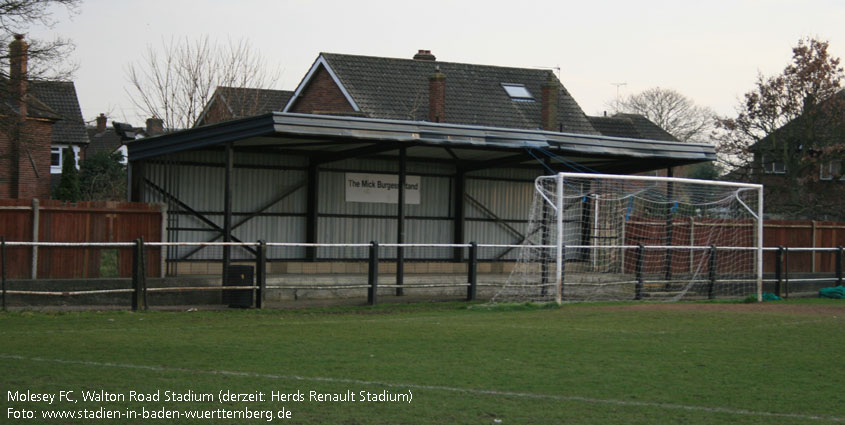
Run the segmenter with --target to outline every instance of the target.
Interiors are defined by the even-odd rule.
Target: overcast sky
[[[84,118],[91,120],[100,113],[141,126],[144,119],[129,98],[126,65],[140,62],[148,46],[158,47],[173,37],[247,39],[266,60],[283,70],[277,89],[294,90],[319,53],[326,52],[409,58],[419,49],[430,49],[438,60],[517,67],[560,67],[560,80],[587,114],[599,115],[616,96],[618,82],[622,96],[656,86],[675,89],[701,104],[724,114],[732,114],[739,97],[751,88],[759,71],[767,76],[780,72],[791,59],[791,49],[801,37],[816,37],[830,41],[833,55],[845,57],[845,0],[619,1],[565,1],[431,0],[411,2],[398,1],[178,0],[84,0],[78,14],[71,16],[58,9],[53,17],[60,21],[52,30],[33,28],[28,35],[44,39],[57,35],[73,40],[77,46],[72,58],[79,66],[74,79]]]

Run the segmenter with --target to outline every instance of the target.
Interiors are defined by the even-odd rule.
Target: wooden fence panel
[[[37,202],[16,200],[0,200],[0,233],[9,241],[32,241],[34,221],[38,216],[38,242],[131,242],[140,237],[149,242],[162,241],[163,207],[158,204],[119,202],[81,202],[73,204],[50,200]],[[76,278],[131,277],[132,248],[97,248],[37,247],[37,278]],[[7,253],[9,268],[6,275],[10,278],[31,278],[33,248],[11,248]],[[152,277],[160,275],[161,249],[147,249],[147,275]],[[32,205],[38,205],[37,211],[33,209]]]

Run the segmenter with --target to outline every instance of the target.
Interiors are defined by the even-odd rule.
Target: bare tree
[[[634,113],[644,116],[671,134],[680,141],[706,143],[713,126],[715,113],[709,108],[696,105],[693,101],[675,90],[656,87],[628,96],[618,101],[608,102],[609,106],[618,113]]]
[[[40,25],[46,27],[52,27],[56,22],[53,16],[52,12],[57,6],[65,8],[69,13],[76,13],[81,0],[0,0],[0,77],[8,78],[10,54],[8,47],[15,34],[24,34],[31,25]],[[27,77],[31,79],[67,80],[77,67],[66,59],[75,47],[70,40],[59,38],[47,41],[28,38],[27,43],[28,68]]]
[[[127,69],[127,76],[131,86],[129,93],[135,105],[146,114],[163,120],[165,129],[169,130],[193,127],[217,87],[266,88],[272,87],[279,80],[280,70],[269,67],[266,62],[250,45],[246,40],[219,42],[205,36],[194,41],[183,39],[162,42],[161,50],[149,46],[141,62],[130,64]]]

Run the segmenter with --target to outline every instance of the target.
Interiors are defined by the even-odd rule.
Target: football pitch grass
[[[106,312],[41,313],[11,312],[0,314],[0,385],[3,402],[0,423],[145,423],[244,424],[269,423],[336,424],[718,424],[845,423],[845,406],[841,401],[845,371],[845,302],[834,300],[792,300],[757,304],[723,303],[647,304],[643,303],[579,304],[550,308],[527,306],[497,308],[459,303],[394,305],[292,311]],[[60,419],[45,419],[43,415],[66,415]]]

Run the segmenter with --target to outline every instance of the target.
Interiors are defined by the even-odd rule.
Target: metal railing
[[[367,290],[367,303],[373,305],[378,304],[379,288],[395,289],[398,296],[402,290],[420,288],[466,288],[465,299],[469,301],[478,299],[478,287],[498,285],[479,283],[478,250],[484,248],[517,249],[525,246],[502,244],[403,244],[373,242],[366,244],[322,244],[271,242],[146,242],[141,239],[130,242],[24,242],[10,241],[0,238],[0,274],[2,278],[2,309],[7,309],[7,295],[18,295],[64,297],[107,294],[131,294],[131,310],[143,310],[148,308],[148,294],[154,293],[251,291],[252,307],[265,308],[267,290]],[[132,249],[131,287],[127,288],[60,291],[53,290],[7,289],[7,249],[19,247],[52,247]],[[148,272],[145,251],[150,248],[159,248],[172,246],[248,246],[256,249],[257,254],[254,261],[255,279],[253,283],[241,285],[226,285],[225,278],[222,286],[195,286],[151,287],[147,285]],[[366,283],[332,284],[267,284],[267,251],[268,247],[336,247],[368,249]],[[466,262],[466,280],[459,283],[407,283],[398,275],[395,283],[383,283],[379,281],[380,248],[400,248],[414,248],[467,249]],[[765,247],[762,251],[775,253],[775,274],[762,280],[766,283],[773,284],[775,294],[779,296],[789,296],[790,283],[801,282],[829,282],[843,285],[843,247],[831,248],[809,248]],[[642,292],[645,284],[650,283],[643,272],[643,263],[646,250],[700,250],[709,252],[707,277],[702,279],[709,284],[709,297],[713,298],[713,286],[720,281],[716,253],[721,250],[746,251],[760,249],[752,247],[681,246],[607,246],[571,245],[565,249],[609,249],[632,250],[636,253],[633,280],[636,289],[631,299],[642,299]],[[835,255],[835,271],[833,277],[808,277],[791,274],[789,267],[789,255],[804,252],[827,252]],[[554,249],[554,245],[542,246],[535,245],[531,248]],[[402,269],[397,267],[397,273],[401,275]]]

